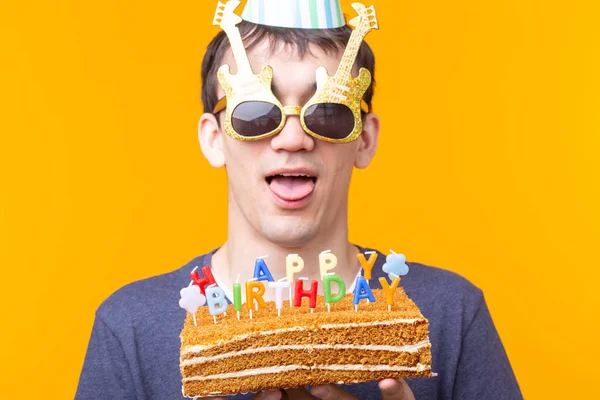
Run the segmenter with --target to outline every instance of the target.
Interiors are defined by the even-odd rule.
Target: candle
[[[276,282],[268,282],[268,287],[270,288],[274,288],[275,290],[275,302],[276,308],[278,312],[278,316],[280,316],[280,314],[283,304],[283,290],[284,288],[288,288],[290,287],[290,283],[282,280],[287,278],[284,278]]]
[[[344,281],[337,275],[333,273],[329,273],[324,276],[324,293],[325,301],[327,305],[329,312],[330,310],[330,304],[340,301],[344,296],[346,291],[346,287]],[[331,290],[331,282],[336,282],[338,286],[338,293],[334,296],[332,295]]]
[[[358,309],[358,305],[361,299],[366,299],[371,302],[375,302],[374,296],[368,284],[368,281],[362,276],[358,276],[356,280],[355,288],[354,292],[353,303],[355,306],[355,311],[359,310]]]
[[[216,323],[216,315],[226,312],[228,304],[223,289],[214,284],[209,286],[206,290],[206,297],[209,310],[210,314],[213,315],[214,322]]]
[[[190,276],[194,284],[200,287],[200,290],[203,295],[206,295],[205,290],[205,286],[210,286],[208,285],[217,284],[212,274],[210,266],[204,266],[202,269],[203,277],[201,278],[196,268],[191,272]]]
[[[304,268],[304,262],[302,258],[296,254],[289,254],[286,258],[286,274],[288,282],[293,282],[293,278],[295,273],[299,273]]]
[[[203,306],[206,302],[206,298],[200,291],[199,287],[191,284],[187,287],[181,289],[180,294],[179,306],[183,308],[193,316],[194,325],[197,326],[195,314],[200,306]]]
[[[362,253],[357,254],[357,257],[363,269],[365,279],[369,280],[371,279],[371,275],[372,269],[378,256],[378,254],[374,251],[370,251],[368,252],[364,253],[369,255],[368,261]]]
[[[323,280],[326,273],[331,270],[335,268],[337,264],[337,258],[334,254],[329,251],[331,250],[327,250],[320,253],[319,256],[319,264],[320,270],[321,280]]]
[[[318,285],[318,281],[314,280],[311,283],[311,288],[308,290],[304,290],[303,285],[303,281],[309,278],[298,278],[295,284],[295,288],[294,305],[299,308],[302,304],[302,297],[309,297],[309,306],[312,311],[316,306],[316,302]]]
[[[388,305],[388,311],[391,311],[391,306],[393,305],[393,301],[394,293],[400,282],[400,277],[396,275],[395,276],[390,286],[384,277],[379,277],[379,281],[386,295],[386,302]]]
[[[409,267],[406,263],[406,257],[402,254],[398,254],[390,249],[391,254],[386,257],[386,262],[382,265],[382,270],[388,274],[390,280],[394,279],[394,276],[402,276],[406,275],[409,271]]]
[[[246,282],[246,301],[251,313],[252,306],[256,300],[256,311],[259,307],[262,308],[267,307],[263,297],[266,289],[263,283],[259,281],[255,280],[250,280]]]
[[[253,277],[260,281],[262,280],[267,281],[274,281],[274,280],[264,260],[267,256],[263,256],[256,259],[254,273]]]
[[[240,312],[242,307],[241,288],[241,283],[237,282],[233,284],[234,305],[234,306],[235,311],[236,309],[238,321],[240,318]]]

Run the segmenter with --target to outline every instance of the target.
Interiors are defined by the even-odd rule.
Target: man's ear
[[[375,154],[377,147],[380,128],[380,121],[378,116],[372,112],[366,115],[363,125],[363,130],[358,139],[359,143],[355,158],[354,165],[358,168],[365,168],[369,165]]]
[[[204,113],[200,118],[198,126],[198,136],[202,151],[205,157],[211,166],[218,168],[225,166],[225,154],[223,146],[223,138],[216,116],[209,113]]]

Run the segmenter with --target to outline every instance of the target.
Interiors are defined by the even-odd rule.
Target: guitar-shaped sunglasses
[[[362,131],[362,112],[369,112],[368,106],[363,97],[371,82],[372,77],[368,69],[361,68],[357,78],[352,77],[351,72],[361,43],[370,30],[378,28],[374,6],[366,7],[359,2],[351,5],[359,15],[348,22],[354,28],[335,75],[330,76],[324,66],[319,67],[316,72],[317,90],[311,99],[303,106],[283,106],[271,91],[273,71],[269,65],[264,66],[258,75],[253,73],[237,24],[243,20],[233,12],[241,2],[236,0],[231,0],[225,3],[219,1],[213,23],[221,27],[227,34],[237,66],[237,74],[231,75],[229,65],[225,64],[218,69],[217,78],[225,93],[225,97],[221,98],[213,110],[215,114],[225,109],[224,130],[230,137],[240,140],[258,140],[275,135],[281,131],[285,125],[287,116],[298,115],[303,129],[310,135],[321,140],[336,143],[347,143],[356,140]]]

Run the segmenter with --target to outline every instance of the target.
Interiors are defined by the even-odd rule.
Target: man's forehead
[[[296,46],[279,41],[271,43],[268,39],[251,47],[246,53],[255,73],[259,73],[262,68],[266,65],[270,65],[274,70],[274,76],[281,74],[282,72],[301,69],[312,69],[314,72],[320,66],[326,67],[330,74],[335,73],[341,59],[343,53],[341,50],[337,52],[327,52],[317,45],[311,43],[307,52],[303,55]],[[223,58],[223,64],[229,64],[231,72],[237,71],[235,60],[230,47]]]

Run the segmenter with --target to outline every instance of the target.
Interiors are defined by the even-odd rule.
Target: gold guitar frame
[[[363,97],[372,80],[371,73],[362,67],[357,78],[353,78],[351,72],[362,41],[369,31],[378,27],[374,6],[367,7],[360,3],[353,3],[352,6],[359,15],[348,22],[355,27],[352,33],[337,70],[333,76],[329,76],[326,68],[322,66],[317,69],[316,74],[317,90],[311,99],[303,106],[283,106],[272,92],[271,87],[273,72],[271,66],[265,65],[258,76],[253,72],[237,25],[242,19],[233,12],[241,2],[237,0],[231,0],[225,3],[219,1],[213,23],[220,26],[228,36],[237,67],[237,74],[231,75],[229,65],[225,64],[218,69],[217,78],[225,93],[225,97],[221,98],[213,110],[215,114],[225,109],[224,131],[231,137],[238,140],[258,140],[272,136],[280,132],[285,125],[287,116],[298,115],[303,129],[310,135],[321,140],[334,143],[347,143],[356,140],[362,132],[362,120],[361,111],[368,113],[369,108]],[[309,129],[304,118],[306,111],[314,105],[325,103],[340,104],[350,108],[354,117],[354,127],[351,133],[344,138],[336,139],[323,136]],[[265,134],[249,137],[238,134],[232,126],[232,112],[241,104],[250,101],[270,103],[281,110],[281,121],[278,127]]]

